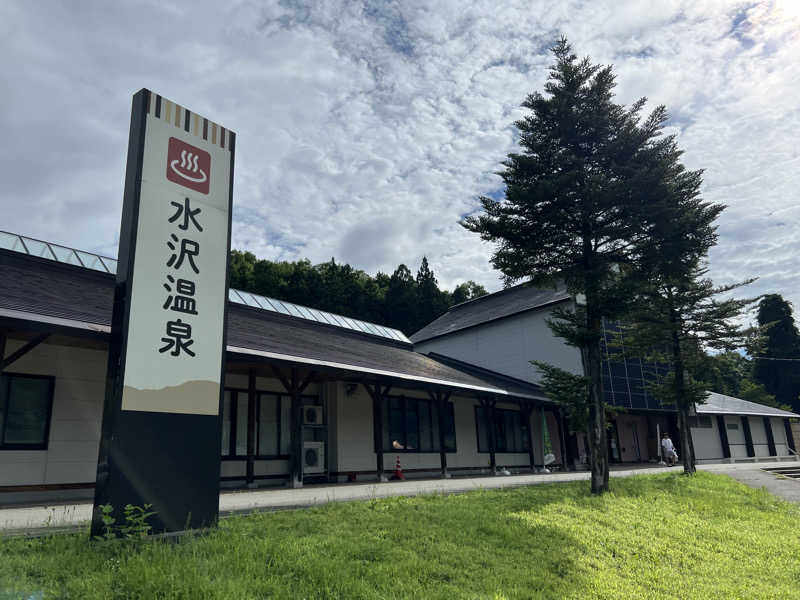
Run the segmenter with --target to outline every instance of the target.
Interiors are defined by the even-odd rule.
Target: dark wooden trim
[[[37,336],[18,349],[7,357],[2,359],[2,363],[0,366],[0,373],[20,358],[27,354],[51,336],[49,333],[44,333]]]
[[[497,400],[483,397],[479,399],[480,405],[484,407],[484,412],[487,423],[487,430],[489,445],[490,463],[490,467],[492,474],[496,474],[496,445],[495,413],[496,401]]]
[[[385,471],[382,435],[383,413],[382,409],[383,405],[382,401],[391,388],[389,385],[385,386],[381,383],[377,383],[373,386],[366,382],[361,382],[372,399],[373,403],[373,432],[374,450],[376,457],[376,471],[379,480],[383,480]]]
[[[0,451],[47,451],[49,443],[49,435],[51,426],[55,385],[55,377],[47,375],[39,375],[9,372],[1,374],[6,378],[6,386],[0,386],[0,410],[7,414],[8,403],[10,400],[10,387],[13,378],[39,379],[48,381],[48,400],[47,413],[44,431],[43,442],[38,444],[22,443],[4,443],[8,423],[8,419],[4,417],[0,431]]]
[[[755,457],[755,453],[749,419],[747,416],[741,416],[741,421],[742,421],[746,447],[747,451],[748,457]]]
[[[791,426],[790,418],[784,418],[783,421],[786,432],[787,442],[788,446],[791,450],[796,452],[797,450],[793,433]]]
[[[775,443],[774,438],[770,417],[764,416],[763,419],[767,440],[769,455],[772,456],[777,456],[777,451]]]
[[[723,454],[723,458],[731,458],[731,453],[730,446],[727,433],[727,429],[724,415],[717,415],[717,422],[719,435]],[[660,445],[660,439],[659,442]]]
[[[0,486],[0,493],[32,492],[43,491],[71,490],[74,489],[91,489],[95,487],[95,482],[86,482],[84,483],[48,484],[15,485],[7,486]]]
[[[248,410],[247,437],[247,455],[246,478],[248,483],[254,482],[255,471],[256,439],[257,413],[258,409],[257,405],[258,399],[256,388],[256,378],[255,369],[251,368],[248,371],[248,390],[247,394]]]

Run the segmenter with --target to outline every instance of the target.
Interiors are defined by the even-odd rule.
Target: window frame
[[[503,413],[508,412],[516,414],[520,427],[520,433],[523,439],[527,441],[527,448],[523,447],[523,450],[506,450],[494,449],[494,454],[528,454],[532,449],[533,445],[531,425],[524,427],[523,417],[523,413],[520,409],[501,408],[495,407],[490,409],[493,411],[493,423],[495,430],[495,434],[498,434],[498,424],[502,424],[506,442],[508,441],[508,436],[505,430],[505,418],[498,419],[498,413]],[[474,415],[476,435],[476,444],[477,452],[481,454],[488,454],[492,452],[491,448],[482,449],[481,444],[479,411],[488,409],[480,405],[474,405]],[[486,426],[487,438],[487,443],[491,446],[491,440],[489,424],[487,421]]]
[[[420,432],[419,403],[426,403],[430,408],[431,418],[434,411],[438,411],[438,407],[434,401],[428,398],[421,398],[403,395],[386,395],[381,397],[382,409],[386,426],[389,430],[384,431],[384,422],[380,424],[381,428],[379,442],[383,453],[433,454],[440,454],[442,450],[439,446],[434,450],[410,449],[406,448],[400,449],[383,445],[384,436],[389,440],[391,446],[391,399],[398,399],[402,401],[403,423],[403,443],[407,441],[408,435],[407,425],[408,401],[413,401],[417,403],[416,420],[416,428],[417,440],[420,440]],[[453,423],[453,447],[443,449],[448,454],[457,454],[457,433],[456,429],[454,405],[453,401],[447,400],[446,405],[446,410]],[[435,446],[439,445],[439,429],[436,430]],[[407,447],[407,442],[402,444]]]
[[[256,390],[257,401],[256,408],[256,453],[253,457],[257,460],[290,460],[291,455],[280,453],[282,437],[286,434],[282,430],[281,423],[282,407],[284,401],[292,402],[290,394],[266,390]],[[260,454],[260,430],[261,396],[271,396],[279,398],[276,403],[277,443],[278,454]],[[238,405],[240,398],[246,403],[248,399],[249,390],[245,388],[231,387],[225,386],[224,392],[231,392],[231,410],[229,445],[229,454],[224,455],[220,445],[221,461],[238,461],[248,459],[247,454],[236,454],[238,418]],[[301,395],[301,401],[311,400],[317,402],[319,397],[315,395]],[[220,415],[221,431],[225,424],[224,413]]]
[[[48,450],[53,408],[55,384],[55,376],[30,374],[13,372],[2,372],[2,378],[6,378],[6,385],[4,389],[0,389],[0,402],[3,402],[3,418],[2,427],[0,427],[0,451],[44,451]],[[11,381],[14,377],[19,378],[36,379],[48,381],[47,404],[47,414],[45,422],[44,435],[44,439],[42,443],[33,444],[27,443],[4,443],[8,421],[8,407],[10,396]]]

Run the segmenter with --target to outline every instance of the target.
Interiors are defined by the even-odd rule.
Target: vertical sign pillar
[[[220,467],[220,417],[224,372],[224,351],[235,135],[226,129],[145,89],[134,95],[132,111],[106,389],[91,534],[103,533],[100,506],[111,505],[117,524],[124,524],[123,507],[150,505],[152,531],[174,531],[213,525],[217,521]]]

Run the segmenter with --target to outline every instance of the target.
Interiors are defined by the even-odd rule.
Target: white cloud
[[[369,271],[390,271],[401,261],[415,270],[424,253],[445,287],[472,278],[496,290],[500,279],[487,262],[491,248],[458,226],[459,217],[476,209],[478,195],[497,192],[501,180],[493,173],[514,143],[513,121],[521,116],[520,101],[543,85],[550,60],[546,48],[564,31],[579,54],[616,66],[619,100],[628,103],[641,96],[669,107],[687,166],[706,169],[704,196],[730,205],[720,220],[720,242],[711,255],[711,274],[722,283],[759,275],[752,292],[780,292],[800,306],[799,221],[800,112],[796,100],[800,69],[800,15],[789,2],[608,2],[396,2],[392,3],[242,2],[230,8],[226,3],[74,4],[4,3],[0,9],[4,47],[0,76],[6,82],[0,121],[7,142],[0,151],[2,228],[86,249],[113,252],[118,232],[131,93],[146,86],[238,131],[233,244],[267,258],[345,261]]]

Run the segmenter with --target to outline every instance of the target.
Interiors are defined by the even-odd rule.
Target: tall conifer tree
[[[586,300],[570,312],[562,311],[552,326],[554,333],[581,351],[587,383],[588,425],[592,493],[601,493],[608,490],[608,454],[605,409],[601,393],[601,356],[602,319],[620,317],[631,295],[624,265],[634,262],[649,236],[650,207],[660,205],[664,188],[661,184],[664,137],[660,136],[667,113],[659,106],[646,118],[639,117],[645,102],[643,98],[627,108],[613,101],[614,76],[611,67],[602,67],[577,58],[564,37],[552,49],[555,59],[543,92],[530,94],[522,105],[530,112],[515,124],[520,134],[521,152],[509,154],[501,174],[506,186],[505,199],[481,198],[484,213],[466,218],[462,225],[497,245],[491,261],[505,276],[507,283],[526,278],[539,282],[563,282],[571,292]]]

